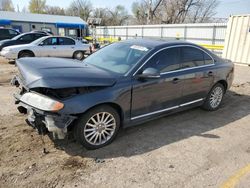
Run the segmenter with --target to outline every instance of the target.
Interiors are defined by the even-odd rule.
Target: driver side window
[[[41,43],[44,45],[57,45],[57,38],[56,37],[52,37],[47,39],[46,39]]]
[[[178,70],[180,69],[179,56],[180,58],[180,48],[178,47],[174,47],[176,48],[172,48],[166,49],[161,51],[156,54],[149,60],[144,68],[144,70],[149,67],[157,69],[161,73]]]

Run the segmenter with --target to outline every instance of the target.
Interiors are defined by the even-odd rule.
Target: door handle
[[[56,47],[53,47],[53,49],[56,49]]]
[[[174,78],[172,81],[172,83],[177,84],[179,82],[179,78]]]
[[[209,78],[210,77],[214,75],[212,71],[209,71],[208,74]]]

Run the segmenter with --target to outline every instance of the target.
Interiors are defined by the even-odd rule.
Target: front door
[[[57,43],[57,37],[51,37],[49,38],[48,38],[43,41],[38,45],[37,50],[37,56],[44,57],[56,57],[58,56],[57,47],[58,46]]]
[[[180,69],[179,58],[180,48],[175,48],[165,49],[159,52],[150,59],[141,70],[139,70],[137,74],[141,74],[146,68],[150,67],[155,68],[159,70],[161,74],[160,78],[151,78],[142,80],[134,78],[133,84],[132,99],[131,119],[134,120],[148,117],[152,115],[156,115],[160,113],[170,111],[177,108],[180,103],[182,83],[182,78],[174,72]]]

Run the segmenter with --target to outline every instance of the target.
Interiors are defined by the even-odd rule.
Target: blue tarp
[[[1,19],[0,20],[0,25],[10,25],[11,24],[11,20]]]
[[[56,27],[59,28],[69,28],[80,29],[78,28],[83,29],[87,26],[85,24],[81,24],[67,23],[55,23]]]

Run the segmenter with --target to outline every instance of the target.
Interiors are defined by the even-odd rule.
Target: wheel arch
[[[224,87],[225,91],[225,93],[228,88],[228,84],[226,80],[220,80],[218,81],[214,84],[214,85],[218,83],[222,84]]]
[[[95,105],[90,107],[85,111],[81,113],[77,114],[74,114],[72,115],[79,116],[86,113],[91,110],[100,106],[105,105],[111,106],[113,108],[118,112],[120,119],[121,126],[123,125],[124,115],[125,117],[124,112],[122,108],[119,104],[112,102],[102,102],[104,103],[99,103]],[[67,128],[72,129],[74,125],[74,123],[72,124]]]
[[[122,122],[124,118],[124,113],[120,105],[116,103],[112,102],[102,102],[104,103],[100,103],[98,104],[93,106],[86,110],[87,111],[83,113],[85,113],[90,110],[94,108],[97,108],[99,106],[106,105],[110,106],[115,109],[118,113],[120,117],[121,121]]]
[[[25,49],[18,52],[18,58],[19,58],[21,54],[26,52],[27,53],[31,53],[34,57],[35,55],[33,51],[28,49]]]

